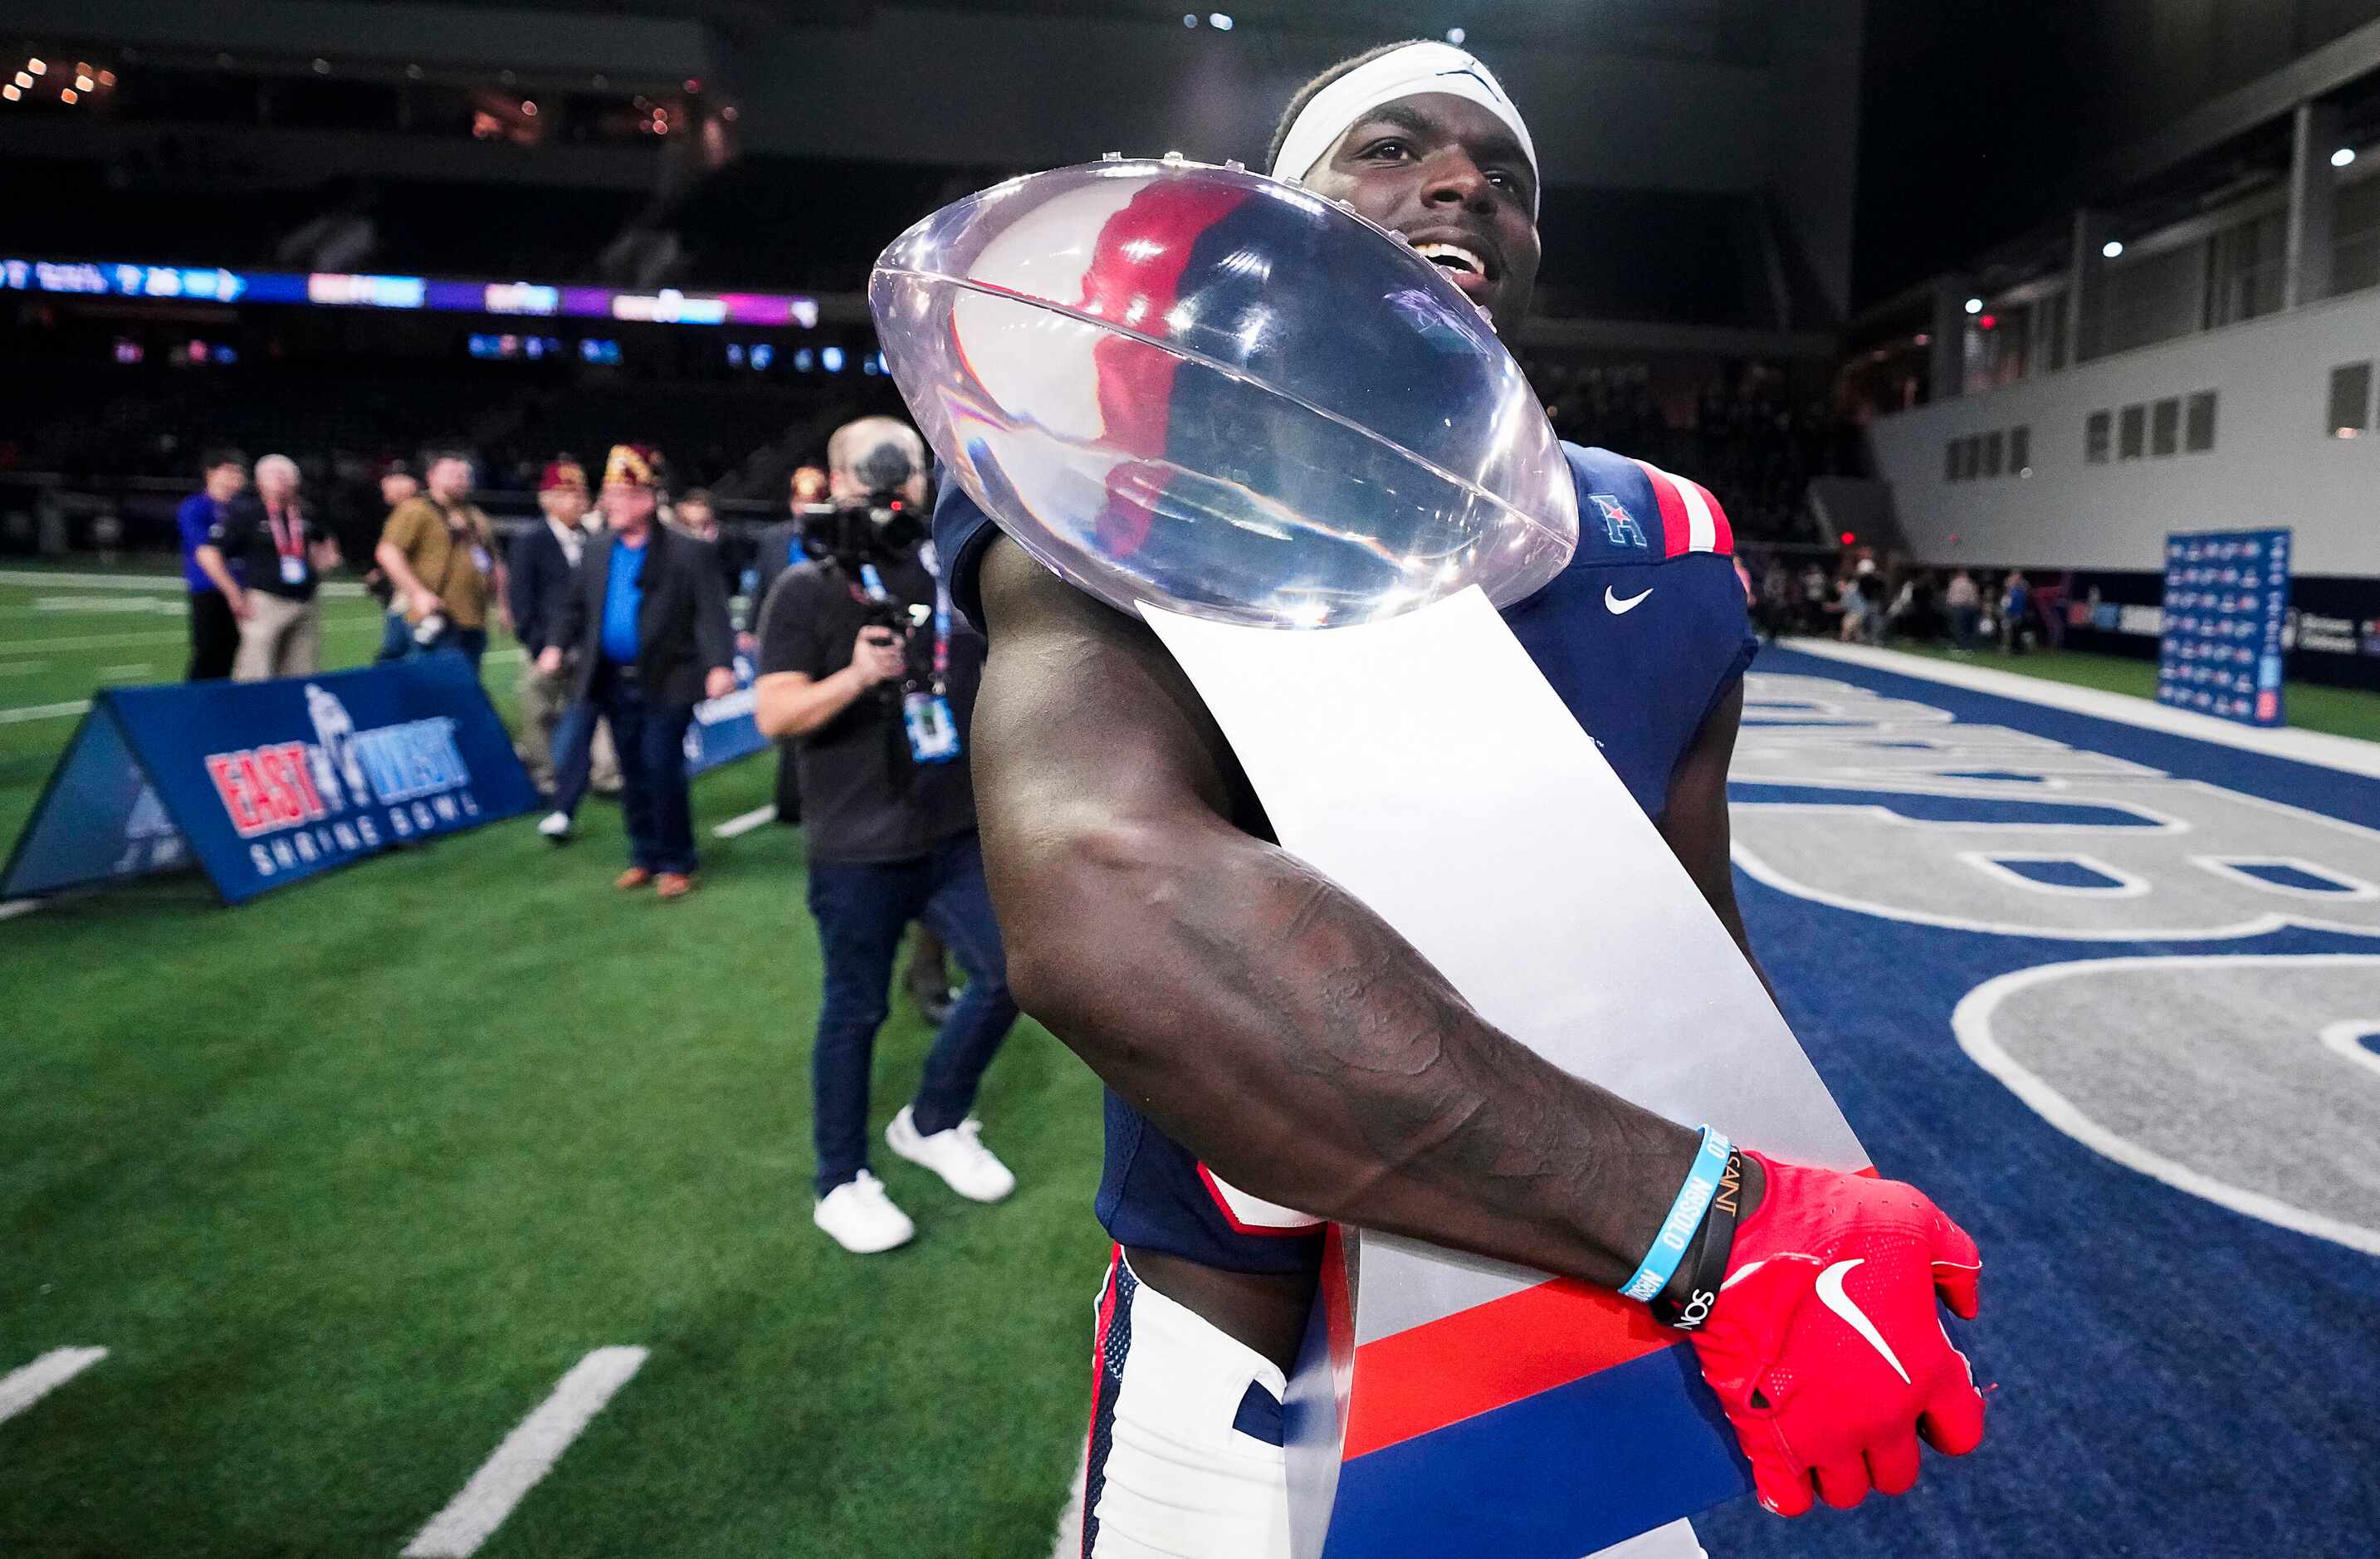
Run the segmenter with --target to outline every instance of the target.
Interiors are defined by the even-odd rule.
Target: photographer
[[[487,646],[486,625],[490,603],[502,601],[505,581],[488,517],[468,500],[474,475],[469,457],[455,451],[432,457],[422,493],[398,505],[389,517],[374,555],[403,602],[414,645],[422,652],[452,647],[462,651],[477,673]]]
[[[787,572],[771,591],[761,619],[756,718],[764,736],[795,739],[808,846],[808,896],[825,962],[825,987],[813,1055],[819,1227],[855,1254],[888,1249],[911,1238],[915,1229],[867,1168],[866,1121],[874,1037],[886,1017],[893,965],[905,925],[920,918],[950,944],[970,981],[940,1029],[914,1102],[901,1110],[885,1135],[893,1152],[932,1170],[963,1197],[988,1203],[1006,1197],[1015,1183],[968,1117],[980,1078],[1016,1017],[986,883],[964,747],[984,656],[984,640],[953,612],[922,553],[925,451],[916,432],[892,418],[867,418],[838,430],[828,445],[834,512],[811,541],[820,556]]]

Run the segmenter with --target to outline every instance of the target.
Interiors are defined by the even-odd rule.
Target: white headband
[[[1537,164],[1533,140],[1516,107],[1488,67],[1466,51],[1438,42],[1416,42],[1375,58],[1331,81],[1309,100],[1293,123],[1270,172],[1277,177],[1302,181],[1327,157],[1347,129],[1374,109],[1397,99],[1426,92],[1446,93],[1475,103],[1497,116],[1514,133],[1535,173]]]

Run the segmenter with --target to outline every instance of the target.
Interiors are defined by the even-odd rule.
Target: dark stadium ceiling
[[[1771,17],[1791,0],[509,0],[510,8],[633,15],[705,20],[735,33],[792,25],[865,26],[872,13],[884,9],[941,10],[982,17],[1075,17],[1089,20],[1137,19],[1179,28],[1185,15],[1228,14],[1238,30],[1259,36],[1440,37],[1451,27],[1463,27],[1471,42],[1490,46],[1560,43],[1593,52],[1756,61],[1766,56]],[[413,4],[415,0],[367,0],[378,4]]]

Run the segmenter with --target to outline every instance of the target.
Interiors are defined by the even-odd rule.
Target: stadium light
[[[1964,307],[1965,312],[1970,315],[1978,315],[1983,311],[1985,305],[1984,300],[1979,297],[1971,297],[1966,301]]]
[[[2104,258],[2111,260],[2121,256],[2125,250],[2125,247],[2120,240],[2110,239],[2103,245],[2102,253]]]
[[[1184,13],[1182,19],[1185,29],[1196,29],[1199,24],[1199,18],[1194,13]]]
[[[1465,43],[1467,36],[1466,29],[1457,26],[1447,30],[1445,36],[1448,43],[1459,46]]]
[[[15,74],[14,84],[20,89],[30,89],[34,83],[32,76],[23,71],[19,71]]]
[[[46,64],[43,60],[38,57],[32,57],[28,60],[26,68],[37,76],[44,74],[47,68]]]
[[[318,75],[327,75],[331,68],[329,61],[322,57],[316,57],[311,62],[311,70]]]
[[[2330,159],[2331,165],[2337,168],[2342,168],[2350,164],[2356,160],[2357,152],[2353,148],[2343,147],[2334,152]]]
[[[1229,14],[1218,12],[1210,14],[1208,19],[1210,26],[1220,31],[1231,31],[1234,25],[1233,18]]]
[[[12,82],[0,86],[0,98],[11,102],[20,101],[21,97],[20,89]]]

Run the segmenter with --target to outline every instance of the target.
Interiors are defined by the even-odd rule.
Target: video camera
[[[810,557],[832,563],[850,579],[860,579],[864,566],[874,565],[880,568],[911,554],[926,532],[922,517],[895,486],[845,504],[808,506],[803,512],[803,543]],[[889,630],[904,639],[931,621],[930,604],[871,599],[863,602],[867,627]]]

